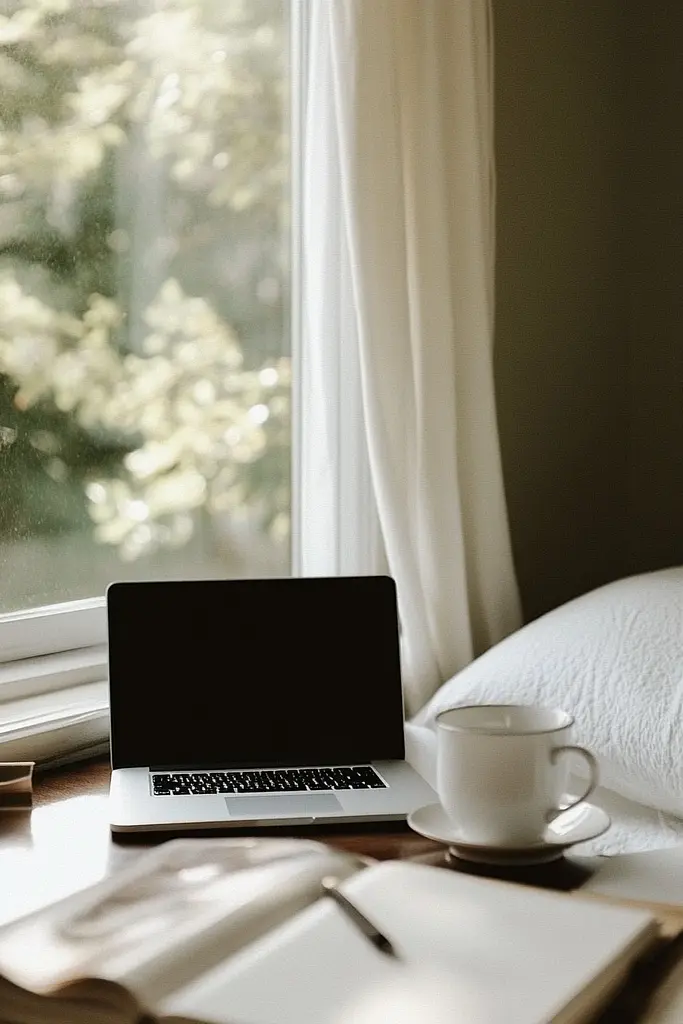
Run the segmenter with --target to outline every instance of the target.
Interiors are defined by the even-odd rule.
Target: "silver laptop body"
[[[107,589],[111,758],[110,823],[113,832],[168,831],[269,827],[405,819],[412,810],[437,800],[434,791],[405,760],[397,601],[394,581],[388,576],[119,582]]]

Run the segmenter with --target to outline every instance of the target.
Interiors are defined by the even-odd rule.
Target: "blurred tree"
[[[93,519],[97,538],[132,558],[159,544],[181,544],[191,533],[196,510],[233,514],[245,509],[277,537],[288,533],[289,486],[288,234],[288,5],[277,0],[5,0],[0,13],[0,424],[17,434],[3,455],[0,533],[17,535],[73,528]]]

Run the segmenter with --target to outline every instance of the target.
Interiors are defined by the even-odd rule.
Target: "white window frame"
[[[104,598],[93,598],[21,610],[0,615],[0,664],[85,648],[106,642],[106,615]]]
[[[294,0],[299,26],[292,34],[294,48],[292,63],[298,74],[293,130],[300,143],[292,170],[293,192],[292,208],[301,214],[292,218],[299,231],[293,240],[293,289],[292,374],[293,385],[292,462],[292,562],[294,574],[309,576],[357,575],[387,570],[375,502],[365,432],[359,353],[348,268],[340,261],[340,307],[336,312],[336,334],[325,339],[335,346],[336,371],[328,376],[323,397],[312,385],[309,358],[312,346],[319,342],[307,331],[303,233],[303,215],[316,216],[314,209],[305,211],[303,198],[307,80],[311,5],[317,0]],[[342,238],[344,216],[340,205],[336,224],[330,224],[328,210],[326,227]],[[328,431],[324,452],[317,447],[323,419]]]
[[[108,728],[106,614],[104,598],[92,598],[0,615],[0,760],[34,760],[44,765],[60,763],[68,751],[67,760],[104,753],[108,748]]]

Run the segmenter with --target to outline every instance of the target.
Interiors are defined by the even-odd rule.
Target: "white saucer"
[[[474,862],[497,865],[529,865],[545,863],[560,858],[565,850],[573,845],[593,839],[602,834],[611,826],[610,818],[602,808],[587,802],[582,802],[559,815],[546,829],[541,841],[521,848],[495,847],[471,843],[463,838],[440,804],[436,803],[419,808],[408,816],[407,823],[415,831],[424,837],[448,845],[450,855]]]

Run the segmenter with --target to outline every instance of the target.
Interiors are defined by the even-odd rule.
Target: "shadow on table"
[[[482,864],[465,860],[450,853],[447,848],[414,856],[409,859],[414,862],[427,864],[472,875],[567,892],[578,889],[590,879],[599,867],[599,858],[586,858],[585,861],[571,860],[563,856],[551,862],[535,865],[500,865]]]

